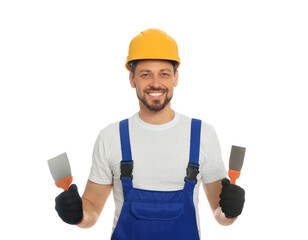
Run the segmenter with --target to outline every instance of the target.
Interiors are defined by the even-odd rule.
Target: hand
[[[78,192],[77,186],[73,183],[69,188],[69,190],[67,191],[62,192],[59,196],[57,196],[55,200],[56,204],[55,208],[58,213],[59,217],[65,222],[69,224],[75,225],[81,222],[83,218],[83,213],[82,200]]]
[[[244,205],[245,199],[245,190],[240,187],[236,185],[230,184],[230,181],[227,179],[223,179],[222,182],[222,190],[220,196],[219,196],[221,200],[220,200],[219,204],[223,212],[227,218],[235,218],[241,214]]]

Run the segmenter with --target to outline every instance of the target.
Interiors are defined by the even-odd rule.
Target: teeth
[[[149,93],[150,96],[159,96],[163,94],[164,93]]]

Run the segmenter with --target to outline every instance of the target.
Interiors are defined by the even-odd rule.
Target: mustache
[[[146,92],[155,91],[167,92],[168,90],[167,89],[159,88],[149,88],[147,89],[144,90],[145,94]]]

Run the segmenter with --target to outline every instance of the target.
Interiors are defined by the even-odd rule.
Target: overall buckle
[[[121,163],[121,174],[120,179],[125,178],[129,178],[133,179],[132,170],[133,172],[133,160],[122,160]]]
[[[199,164],[194,162],[189,162],[189,163],[186,170],[187,175],[186,176],[184,179],[184,181],[188,180],[192,181],[197,182],[197,176],[199,172]]]

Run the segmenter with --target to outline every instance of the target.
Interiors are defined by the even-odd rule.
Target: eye
[[[163,78],[164,77],[168,77],[170,75],[167,73],[162,73]]]
[[[141,77],[146,78],[147,78],[151,75],[147,74],[142,74]]]

